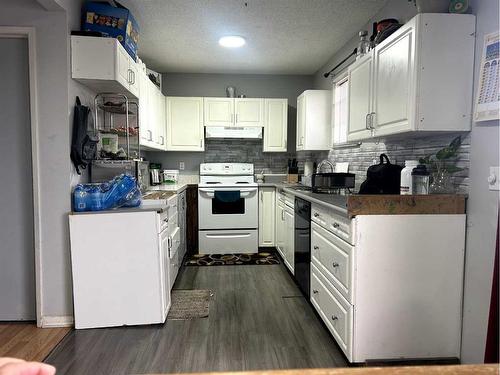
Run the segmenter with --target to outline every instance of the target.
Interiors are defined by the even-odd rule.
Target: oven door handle
[[[203,193],[208,196],[208,197],[213,198],[216,190],[219,191],[239,191],[240,193],[240,197],[243,198],[250,196],[252,193],[256,193],[258,189],[259,188],[247,188],[237,189],[229,188],[226,190],[217,189],[199,188],[199,192]]]

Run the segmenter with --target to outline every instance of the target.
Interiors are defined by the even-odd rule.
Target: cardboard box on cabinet
[[[115,1],[116,7],[104,2],[93,1],[89,1],[85,3],[82,13],[82,31],[94,31],[102,33],[106,37],[110,37],[117,38],[132,58],[136,61],[137,53],[137,48],[139,36],[139,27],[135,19],[129,10]]]

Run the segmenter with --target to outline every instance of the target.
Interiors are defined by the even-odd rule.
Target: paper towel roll
[[[310,176],[314,173],[313,166],[313,162],[309,161],[306,161],[304,164],[304,176]]]

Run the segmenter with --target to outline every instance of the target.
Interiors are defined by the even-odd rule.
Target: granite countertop
[[[303,186],[299,184],[275,183],[259,183],[259,187],[273,187],[281,189],[285,192],[314,203],[326,206],[336,211],[337,213],[351,218],[357,215],[390,215],[395,214],[399,215],[418,214],[465,214],[465,206],[466,196],[461,194],[442,194],[420,195],[368,195],[350,194],[346,195],[313,193],[312,191],[295,190],[294,187]]]
[[[185,183],[181,183],[177,184],[166,184],[150,186],[149,190],[146,193],[153,191],[172,192],[178,194],[185,190],[188,186],[193,184]]]

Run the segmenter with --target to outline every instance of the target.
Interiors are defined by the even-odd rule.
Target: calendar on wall
[[[500,34],[497,32],[485,36],[481,66],[474,118],[475,122],[500,119],[500,88],[499,84],[500,72],[499,66],[500,60]]]

